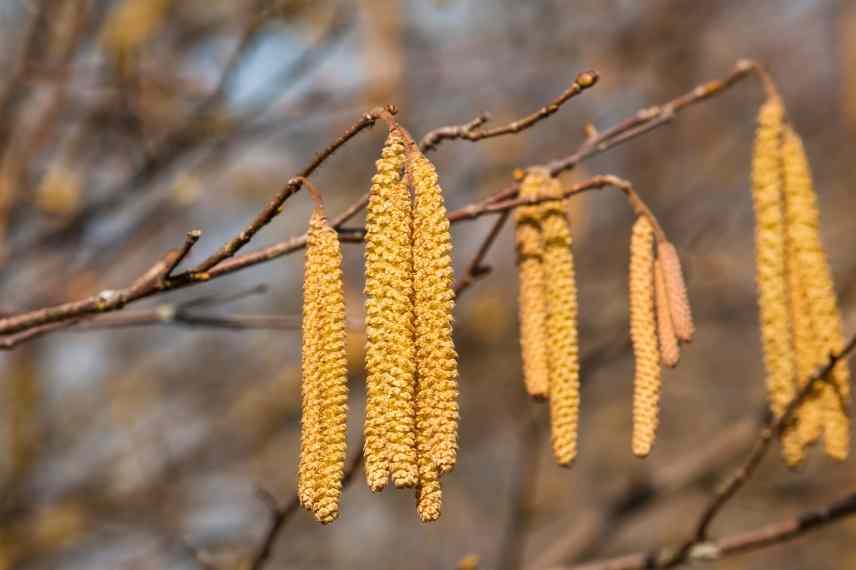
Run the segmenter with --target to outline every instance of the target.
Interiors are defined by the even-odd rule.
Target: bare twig
[[[508,219],[510,215],[510,210],[506,210],[500,214],[482,243],[467,269],[465,274],[455,285],[454,289],[456,297],[459,296],[479,279],[489,274],[493,269],[489,266],[484,264],[484,260],[495,242]]]
[[[856,514],[856,491],[834,502],[817,509],[809,510],[750,531],[730,535],[714,541],[698,543],[689,551],[681,562],[712,562],[743,553],[786,542],[818,529]],[[669,547],[565,568],[565,570],[648,570],[674,567],[674,553]]]
[[[421,141],[420,147],[427,151],[432,150],[443,140],[460,139],[474,142],[489,138],[518,133],[534,125],[558,111],[564,103],[597,83],[598,75],[595,71],[587,71],[577,75],[574,82],[563,93],[543,107],[533,113],[506,125],[483,131],[480,127],[489,119],[485,113],[463,125],[438,128],[426,134]]]

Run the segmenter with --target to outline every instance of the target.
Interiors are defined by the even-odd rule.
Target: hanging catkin
[[[403,176],[405,153],[404,138],[395,130],[391,130],[372,182],[367,210],[365,250],[366,335],[367,409],[365,423],[365,466],[368,485],[375,492],[383,490],[390,476],[397,487],[412,487],[418,483],[418,472],[415,433],[415,360],[412,294],[413,290],[412,215],[411,199]]]
[[[794,248],[791,258],[794,268],[798,268],[812,322],[812,331],[815,342],[812,347],[815,352],[813,369],[827,363],[830,354],[842,350],[844,345],[841,318],[838,308],[831,273],[819,231],[819,214],[808,161],[801,140],[791,129],[787,128],[784,134],[783,145],[785,182],[789,236]],[[820,401],[826,451],[831,457],[842,460],[847,457],[849,450],[850,373],[846,360],[841,359],[828,376],[828,383],[821,384]],[[800,369],[801,382],[806,380]],[[813,431],[809,431],[808,436],[814,436]],[[810,401],[809,406],[817,405]]]
[[[659,402],[661,383],[661,370],[654,307],[654,266],[653,249],[654,229],[647,217],[641,216],[634,223],[631,236],[629,281],[630,333],[635,360],[632,449],[634,454],[642,458],[649,454],[653,445],[658,424]]]
[[[671,312],[669,297],[666,287],[661,259],[658,258],[655,263],[655,274],[654,279],[658,337],[662,365],[669,367],[675,367],[678,363],[680,354]]]
[[[547,358],[546,325],[546,304],[543,265],[543,241],[541,233],[541,205],[519,206],[515,212],[519,291],[518,296],[520,336],[524,381],[528,393],[533,397],[542,399],[547,397],[549,390],[549,371]],[[519,194],[520,198],[534,199],[539,197],[547,180],[545,174],[536,171],[527,175],[521,184]]]
[[[795,361],[792,350],[792,332],[788,305],[785,251],[785,227],[783,193],[783,169],[781,147],[784,113],[781,101],[777,98],[771,98],[760,108],[752,165],[752,191],[756,222],[756,274],[759,302],[761,336],[770,405],[775,416],[780,417],[795,394]],[[783,437],[784,457],[796,457],[800,452],[795,449],[800,442],[792,437]]]
[[[337,234],[326,222],[322,212],[316,209],[311,218],[307,241],[306,267],[304,290],[304,399],[303,410],[309,420],[304,426],[305,433],[302,437],[302,452],[299,473],[299,490],[301,503],[312,510],[319,521],[326,524],[336,519],[338,515],[346,450],[347,380],[347,364],[345,352],[345,311],[341,268],[342,260]]]
[[[457,451],[458,413],[457,356],[453,342],[454,279],[451,255],[452,245],[447,214],[436,170],[429,160],[413,145],[409,167],[415,195],[413,232],[414,270],[414,304],[416,343],[417,401],[417,430],[421,438],[427,439],[427,446],[419,445],[419,453],[433,462],[440,474],[448,472],[455,466]],[[432,496],[429,482],[420,474],[420,493]],[[423,520],[430,519],[434,509],[419,509]],[[436,491],[439,503],[439,486]]]
[[[543,250],[543,270],[547,313],[546,320],[551,436],[554,456],[560,465],[569,466],[576,458],[579,414],[579,375],[577,315],[577,297],[572,250],[572,240],[567,217],[567,200],[558,199],[544,202],[541,207]],[[545,171],[529,175],[546,177],[545,194],[549,196],[560,196],[562,188],[559,182]]]
[[[671,316],[675,334],[680,341],[687,342],[691,341],[695,331],[689,300],[679,257],[676,249],[672,243],[661,239],[657,244],[657,257],[658,263],[663,273],[664,283],[669,302],[669,311]]]

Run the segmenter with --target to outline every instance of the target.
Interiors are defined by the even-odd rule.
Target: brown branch
[[[805,511],[801,513],[747,532],[733,534],[717,540],[695,544],[681,562],[710,562],[792,540],[803,535],[856,514],[856,491],[836,501],[817,509]],[[565,568],[565,570],[648,570],[674,567],[674,552],[667,547],[656,550],[632,554],[619,557]]]
[[[467,140],[473,142],[505,135],[518,133],[533,126],[558,111],[564,103],[596,84],[598,80],[598,74],[594,71],[587,71],[577,75],[574,81],[563,93],[543,107],[531,114],[502,126],[487,130],[482,130],[481,126],[488,120],[488,116],[484,113],[464,125],[443,127],[430,131],[421,140],[420,147],[427,151],[435,149],[442,141],[456,139]]]
[[[251,558],[247,566],[248,570],[260,570],[265,567],[271,558],[277,541],[286,523],[299,509],[299,497],[295,494],[285,506],[279,506],[274,496],[264,490],[259,490],[259,494],[269,507],[271,514],[271,522],[258,548]],[[362,463],[364,443],[362,439],[356,447],[356,452],[345,469],[342,483],[343,489],[347,488],[354,479],[356,473]]]
[[[486,276],[492,271],[491,267],[483,263],[488,253],[498,237],[502,229],[506,223],[510,215],[510,210],[506,210],[500,214],[479,248],[476,254],[469,265],[463,277],[456,283],[454,288],[455,296],[458,297],[479,279]]]

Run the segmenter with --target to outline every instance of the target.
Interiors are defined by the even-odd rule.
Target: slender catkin
[[[579,352],[577,322],[578,312],[577,297],[571,235],[567,215],[567,200],[556,199],[542,203],[543,270],[547,312],[546,322],[550,412],[552,445],[555,458],[560,465],[570,466],[576,457],[579,419]],[[561,186],[557,179],[549,177],[545,187],[546,194],[560,196]],[[538,176],[550,176],[545,171]]]
[[[830,354],[842,350],[844,346],[841,315],[839,311],[830,269],[819,231],[819,213],[808,161],[801,140],[795,132],[786,128],[783,141],[784,169],[789,235],[794,249],[791,259],[800,272],[800,280],[804,287],[806,302],[811,315],[815,354],[814,367],[819,367],[827,362]],[[826,451],[829,456],[843,461],[849,454],[850,371],[845,359],[838,362],[821,388],[821,409]]]
[[[547,315],[543,264],[543,241],[541,233],[541,207],[537,205],[519,207],[515,210],[519,290],[518,295],[520,338],[524,380],[527,391],[532,397],[542,399],[547,397],[549,390],[549,370],[547,357],[546,320]],[[542,191],[547,180],[546,173],[535,171],[526,176],[521,185],[519,194],[520,198],[537,198]]]
[[[634,223],[631,237],[629,283],[630,333],[635,360],[632,449],[634,454],[642,458],[649,454],[654,443],[658,422],[661,381],[661,371],[654,305],[654,263],[653,250],[654,229],[647,217],[641,216]]]
[[[302,345],[302,401],[300,453],[298,469],[298,496],[301,506],[310,511],[314,512],[321,474],[321,462],[319,456],[323,446],[320,425],[320,409],[321,369],[322,351],[320,345],[321,340],[318,334],[322,304],[319,298],[319,277],[320,269],[315,224],[311,222],[309,236],[312,240],[309,244],[317,247],[307,247],[305,262],[303,290]]]
[[[348,394],[345,322],[346,318],[342,274],[342,256],[337,233],[322,218],[317,233],[320,266],[318,299],[323,310],[320,315],[320,348],[322,352],[320,397],[323,452],[320,456],[321,468],[321,486],[316,500],[315,511],[316,519],[325,524],[334,521],[338,516],[346,456],[347,401]]]
[[[458,379],[457,356],[453,341],[454,278],[451,255],[452,243],[446,210],[436,170],[429,160],[414,147],[409,166],[415,197],[413,214],[414,304],[416,343],[417,400],[417,432],[425,435],[430,443],[425,451],[420,444],[419,454],[427,453],[441,474],[451,471],[456,462],[458,425]],[[427,485],[420,473],[421,494],[432,490]]]
[[[304,423],[301,441],[301,458],[298,471],[299,499],[304,508],[312,510],[319,521],[325,524],[337,519],[346,449],[347,375],[345,349],[345,312],[341,266],[342,260],[337,234],[327,223],[321,211],[317,208],[311,218],[308,232],[304,289],[303,349],[304,391],[303,409]]]
[[[662,365],[672,368],[677,365],[680,355],[678,341],[672,319],[669,297],[666,287],[661,259],[659,257],[655,262],[655,275],[654,279],[658,337]]]
[[[415,364],[413,302],[412,209],[410,195],[403,177],[405,141],[399,132],[391,130],[373,179],[367,209],[365,253],[367,411],[365,422],[365,466],[368,485],[375,492],[383,490],[390,476],[397,487],[414,487],[418,481],[417,453],[415,435]]]
[[[663,273],[665,289],[668,296],[670,313],[675,334],[680,341],[687,342],[691,341],[695,331],[694,323],[679,256],[673,244],[668,241],[662,240],[657,243],[657,255],[658,263]]]
[[[785,250],[785,225],[783,195],[783,169],[781,149],[784,109],[779,99],[771,98],[761,106],[758,117],[758,126],[753,153],[752,172],[752,191],[756,222],[756,276],[758,289],[761,337],[766,373],[768,396],[773,414],[780,417],[795,394],[795,362],[792,351],[792,332],[788,307]],[[794,445],[793,438],[785,438],[783,442],[786,446]],[[787,448],[783,453],[787,456],[795,453]]]

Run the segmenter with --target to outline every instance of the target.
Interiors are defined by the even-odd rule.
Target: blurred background
[[[451,210],[508,186],[513,170],[571,154],[583,140],[586,121],[603,130],[635,112],[728,74],[741,56],[768,63],[813,163],[829,254],[845,316],[845,333],[856,331],[856,252],[853,248],[853,144],[856,139],[856,4],[843,0],[669,1],[355,0],[2,0],[0,9],[0,309],[3,314],[46,306],[126,286],[195,227],[205,232],[187,263],[198,262],[239,231],[311,157],[373,105],[395,103],[402,123],[415,135],[490,111],[496,126],[529,113],[562,92],[580,70],[597,69],[601,82],[548,120],[518,135],[479,142],[447,142],[433,154]],[[456,317],[461,366],[461,453],[457,470],[444,480],[444,515],[433,525],[420,525],[409,490],[369,494],[361,473],[344,493],[341,520],[323,528],[302,511],[287,520],[269,568],[452,568],[467,556],[484,568],[542,568],[680,541],[717,483],[750,448],[765,406],[754,287],[753,220],[748,183],[754,116],[763,92],[752,78],[679,116],[674,123],[583,163],[563,181],[610,173],[632,180],[682,254],[699,331],[676,370],[665,372],[661,428],[653,454],[643,462],[630,454],[632,372],[626,298],[630,210],[618,192],[589,193],[572,200],[584,362],[580,456],[571,471],[557,467],[550,456],[546,406],[528,401],[522,386],[516,324],[513,235],[507,227],[487,260],[495,270],[460,297]],[[190,307],[207,322],[96,328],[80,325],[20,345],[0,357],[0,569],[246,568],[268,528],[271,512],[256,490],[262,488],[285,504],[295,491],[298,442],[302,253],[296,254],[223,278],[128,307],[150,317]],[[743,531],[835,499],[856,484],[853,460],[839,465],[814,452],[800,472],[787,472],[775,451],[716,523],[714,535]],[[855,564],[856,522],[843,522],[794,542],[720,562],[718,568],[844,568]],[[386,129],[377,126],[343,148],[313,177],[334,214],[366,192]],[[354,453],[364,412],[361,246],[345,244],[351,381],[349,442]],[[304,232],[311,203],[303,192],[248,246],[249,251]],[[462,274],[493,222],[485,218],[454,226],[456,269]],[[248,330],[223,330],[222,319],[241,320]]]

